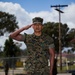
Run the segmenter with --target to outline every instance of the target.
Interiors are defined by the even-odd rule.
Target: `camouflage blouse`
[[[49,72],[48,64],[49,54],[49,48],[53,48],[54,46],[53,39],[49,36],[45,34],[43,34],[40,36],[36,36],[33,34],[28,35],[28,34],[25,33],[24,37],[24,41],[27,47],[27,55],[28,55],[27,59],[25,63],[26,65],[25,66],[25,70],[29,72]]]

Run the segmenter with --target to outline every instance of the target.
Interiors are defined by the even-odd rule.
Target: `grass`
[[[75,65],[70,65],[69,67],[68,65],[68,69],[67,68],[67,66],[63,66],[61,71],[60,68],[61,67],[57,67],[58,74],[59,73],[63,73],[67,72],[67,70],[74,70],[75,70]]]

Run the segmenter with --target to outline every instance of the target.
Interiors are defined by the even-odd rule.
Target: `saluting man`
[[[32,19],[33,23],[30,25],[28,25],[22,28],[17,30],[10,34],[10,37],[13,39],[20,41],[22,41],[26,44],[27,48],[27,56],[28,56],[26,61],[25,64],[26,62],[25,69],[29,75],[52,75],[53,68],[54,62],[55,53],[54,46],[54,41],[53,40],[49,35],[42,33],[43,25],[43,19],[39,17],[36,17]],[[30,28],[32,27],[34,31],[34,33],[32,34],[28,34],[24,33],[26,34],[21,34],[21,32]],[[49,69],[48,62],[48,58],[50,61],[50,67]]]

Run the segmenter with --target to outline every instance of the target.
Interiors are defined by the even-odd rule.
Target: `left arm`
[[[54,62],[55,55],[55,51],[54,48],[50,48],[49,50],[50,56],[50,75],[52,75]]]

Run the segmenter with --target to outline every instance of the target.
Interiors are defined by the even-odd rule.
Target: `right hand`
[[[32,25],[33,24],[29,25],[28,25],[24,27],[24,31],[25,30],[29,29]]]

